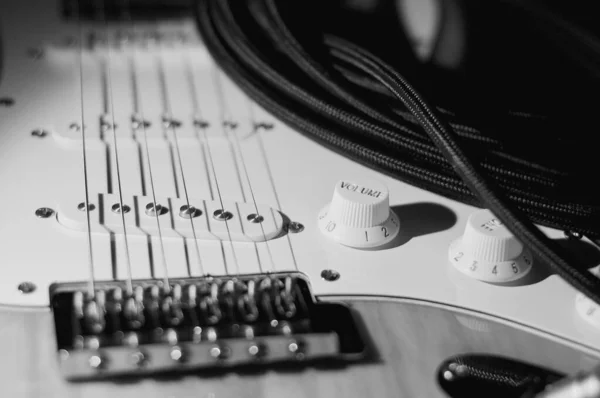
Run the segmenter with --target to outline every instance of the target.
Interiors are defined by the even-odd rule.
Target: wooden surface
[[[309,368],[298,370],[270,370],[241,374],[230,372],[191,375],[176,378],[144,379],[115,382],[111,381],[76,383],[68,383],[62,379],[57,369],[51,312],[32,311],[0,310],[0,373],[3,381],[0,396],[5,397],[191,397],[199,398],[244,397],[428,397],[445,396],[436,383],[437,366],[445,359],[455,354],[471,352],[499,354],[569,373],[592,366],[600,356],[574,344],[561,343],[525,329],[440,307],[403,300],[383,300],[358,299],[349,301],[365,325],[375,351],[375,360],[336,369]]]

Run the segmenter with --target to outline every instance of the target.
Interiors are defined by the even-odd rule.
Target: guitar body
[[[600,357],[600,339],[595,308],[536,259],[527,276],[506,284],[482,282],[450,265],[448,248],[463,232],[473,208],[399,182],[323,148],[284,125],[254,104],[214,65],[198,37],[192,19],[145,21],[80,20],[62,15],[61,2],[26,0],[0,4],[3,56],[0,89],[0,177],[2,213],[0,221],[0,369],[4,380],[3,395],[14,397],[237,397],[416,397],[445,397],[437,377],[442,363],[453,356],[472,353],[502,356],[567,375],[596,365]],[[309,309],[329,303],[342,303],[350,309],[359,338],[366,348],[357,356],[331,367],[315,362],[287,365],[250,363],[242,368],[222,366],[228,358],[192,370],[146,373],[126,370],[126,378],[100,377],[112,369],[101,362],[104,340],[98,343],[82,319],[89,315],[85,306],[105,295],[108,304],[119,294],[132,294],[137,286],[189,286],[191,280],[199,285],[215,280],[236,283],[252,274],[258,291],[267,280],[288,284],[292,277],[307,281],[303,295]],[[398,235],[387,245],[364,251],[341,245],[327,235],[336,225],[319,226],[319,216],[330,201],[337,182],[344,179],[377,180],[388,188],[391,208],[401,223]],[[565,243],[592,269],[600,262],[597,250],[585,241],[567,241],[562,231],[545,229],[546,234]],[[64,367],[78,352],[90,353],[90,361]],[[57,300],[61,293],[72,295],[73,308],[66,311]],[[74,319],[73,344],[62,337],[71,325],[60,319]],[[199,346],[227,341],[198,334]],[[89,378],[72,382],[79,371]],[[155,357],[149,356],[144,364],[151,367]]]
[[[12,381],[3,388],[6,396],[33,397],[103,397],[113,395],[128,397],[280,397],[284,395],[291,397],[442,397],[446,396],[437,381],[439,366],[445,360],[461,353],[477,353],[503,356],[550,368],[563,373],[592,366],[599,360],[597,353],[575,344],[566,344],[545,333],[454,308],[402,299],[357,298],[339,298],[351,305],[361,319],[375,349],[371,358],[363,363],[340,367],[311,367],[300,370],[287,369],[251,370],[236,372],[218,371],[180,376],[167,375],[155,378],[81,383],[70,383],[63,380],[56,366],[56,349],[51,327],[52,320],[49,312],[25,312],[3,311],[2,346],[5,353],[0,362],[0,369],[5,379]]]

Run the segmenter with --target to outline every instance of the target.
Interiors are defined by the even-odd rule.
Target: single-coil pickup
[[[265,241],[276,238],[283,233],[283,217],[278,211],[266,205],[228,201],[208,201],[196,199],[187,200],[178,198],[157,198],[155,202],[151,196],[126,196],[121,200],[118,194],[100,194],[87,205],[83,200],[66,201],[58,206],[57,219],[60,224],[70,229],[87,232],[89,215],[89,227],[93,233],[107,233],[157,236],[194,238],[202,240]]]

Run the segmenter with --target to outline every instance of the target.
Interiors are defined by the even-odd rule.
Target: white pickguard
[[[217,275],[297,269],[309,276],[315,295],[355,295],[411,297],[458,306],[528,325],[596,350],[600,349],[600,333],[578,316],[575,310],[575,291],[555,275],[522,286],[497,286],[475,281],[448,266],[447,248],[462,232],[469,214],[476,209],[407,185],[352,162],[304,137],[253,105],[223,74],[216,74],[206,52],[198,45],[182,49],[136,50],[138,86],[144,117],[153,123],[149,130],[153,176],[157,196],[183,196],[183,182],[179,166],[173,165],[160,129],[163,107],[157,72],[158,59],[163,62],[171,114],[183,123],[177,131],[188,196],[217,201],[217,182],[223,199],[252,203],[252,197],[304,225],[303,231],[263,243],[204,241],[187,240],[187,260],[183,238],[163,237],[168,276],[199,276],[206,272]],[[87,234],[63,227],[55,218],[37,218],[34,213],[40,206],[56,209],[65,201],[84,201],[83,165],[80,139],[68,127],[81,121],[78,48],[52,49],[50,43],[63,43],[67,37],[79,37],[76,23],[63,24],[54,1],[25,1],[0,4],[3,48],[3,66],[0,96],[15,98],[13,107],[0,107],[0,205],[0,304],[22,306],[48,306],[48,287],[52,282],[86,281],[89,277]],[[392,204],[403,225],[395,246],[384,250],[357,250],[342,246],[324,238],[318,228],[317,214],[330,199],[335,182],[344,177],[376,178],[387,183]],[[147,160],[143,155],[145,194],[142,190],[139,152],[130,127],[130,119],[134,110],[127,54],[111,49],[110,73],[123,193],[133,195],[150,194]],[[108,134],[104,144],[100,139],[99,118],[104,112],[100,60],[103,55],[98,51],[83,55],[83,107],[88,145],[88,176],[90,193],[108,193],[106,150],[113,151],[112,134]],[[127,278],[127,257],[122,234],[115,237],[116,276],[113,272],[110,237],[107,233],[93,232],[92,239],[95,279]],[[164,277],[159,238],[129,235],[129,256],[134,278],[152,277],[149,250],[151,246],[155,278]],[[182,24],[159,26],[136,25],[136,31],[171,30],[186,32],[193,43],[195,35],[193,20]],[[193,117],[200,115],[210,123],[208,144],[193,131]],[[31,281],[38,287],[32,294],[22,294],[16,287],[23,281]],[[342,276],[335,282],[326,281],[319,276],[324,269],[336,270]],[[211,149],[218,181],[212,176],[203,144]],[[252,134],[252,122],[273,124],[273,128]],[[227,132],[222,126],[222,118],[239,123],[237,129]],[[30,57],[30,48],[44,48],[44,55],[38,59]],[[30,135],[34,129],[47,130],[50,134],[42,138]],[[118,193],[114,163],[112,167],[112,193]],[[192,88],[198,95],[198,109],[193,109]],[[562,238],[563,232],[546,230],[551,237]],[[102,24],[84,29],[104,33]],[[219,80],[223,89],[223,104],[219,100]],[[193,77],[186,75],[186,61],[191,67]],[[244,164],[250,183],[245,179]]]

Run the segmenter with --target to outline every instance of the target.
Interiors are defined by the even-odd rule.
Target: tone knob
[[[380,246],[392,240],[398,233],[400,225],[399,219],[389,207],[389,194],[386,186],[378,181],[352,179],[339,181],[335,187],[332,200],[319,214],[319,227],[325,235],[344,245],[357,248],[370,248]]]
[[[488,282],[497,283],[510,282],[525,276],[531,269],[533,262],[531,253],[489,210],[480,210],[473,213],[469,218],[463,236],[452,243],[449,250],[449,257],[450,263],[462,272],[476,279]]]

